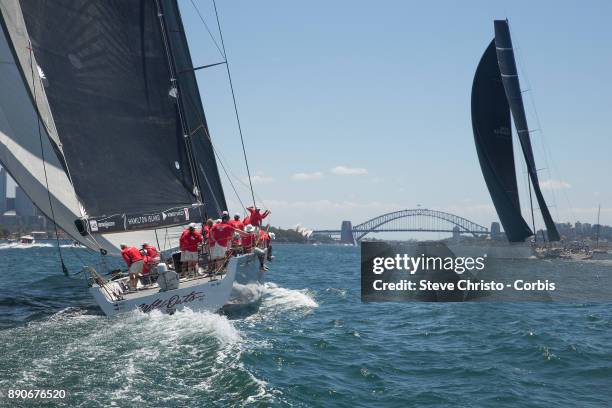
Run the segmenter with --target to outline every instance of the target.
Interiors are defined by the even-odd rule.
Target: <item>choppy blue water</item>
[[[46,388],[65,389],[69,395],[68,405],[82,407],[151,407],[254,406],[493,407],[612,406],[612,306],[608,304],[512,303],[360,303],[359,250],[353,247],[277,245],[260,307],[227,316],[186,311],[170,316],[154,313],[146,315],[139,312],[113,319],[103,317],[85,291],[83,279],[64,277],[58,268],[56,248],[51,245],[19,250],[0,243],[0,388]],[[78,271],[83,262],[98,263],[99,257],[83,249],[63,248],[71,271]],[[594,268],[612,269],[607,261],[591,261]],[[0,405],[9,405],[9,400],[0,398]]]

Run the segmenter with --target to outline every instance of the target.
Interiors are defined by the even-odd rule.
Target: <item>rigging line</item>
[[[220,22],[219,16],[215,0],[212,0],[213,4],[222,47],[226,63],[225,65],[227,72],[229,83],[233,101],[234,109],[240,136],[245,164],[249,181],[249,184],[254,207],[256,207],[256,202],[254,193],[253,188],[249,165],[245,147],[243,134],[239,117],[236,99],[231,76],[226,50],[224,43]]]
[[[42,138],[41,121],[39,116],[36,112],[37,126],[41,151],[41,156],[45,181],[52,219],[54,227],[59,256],[61,263],[62,270],[65,276],[69,276],[69,273],[64,261],[61,249],[57,224],[56,224],[54,211],[51,194],[49,189],[49,185],[44,154],[43,137]],[[35,73],[33,65],[33,50],[31,42],[29,42],[29,51],[32,80],[32,92],[35,105],[37,102],[36,88]]]
[[[206,127],[202,124],[197,128],[202,128],[204,132],[209,140],[213,151],[227,178],[236,196],[242,207],[242,208],[246,208],[232,181],[217,149],[214,144]]]
[[[230,169],[229,171],[224,168],[222,161],[227,161],[223,154],[220,150],[216,148],[207,130],[205,128],[204,130],[208,137],[214,152],[217,158],[224,169],[225,174],[230,180],[230,175],[237,181],[248,189],[250,185],[246,183],[234,174]],[[232,182],[229,180],[242,206],[246,208],[240,198],[234,187]],[[263,206],[267,208],[264,202],[258,194],[254,193],[255,197],[261,202]],[[201,124],[198,128],[203,127]]]
[[[545,137],[546,137],[545,133],[543,132],[539,116],[535,102],[534,92],[529,79],[525,65],[521,57],[517,59],[519,69],[523,78],[525,78],[528,90],[529,98],[533,114],[534,114],[538,128],[541,134],[540,141],[540,146],[544,154],[544,158],[547,168],[552,168],[552,173],[549,169],[549,177],[556,175],[557,177],[561,177],[561,173],[559,172],[555,162],[552,157],[552,155],[546,145]],[[564,197],[572,217],[576,219],[573,207],[570,202],[569,197],[564,188],[562,193]],[[553,188],[551,192],[554,201],[556,202],[556,195]],[[556,210],[557,220],[559,220],[559,211],[557,207]],[[519,49],[518,42],[517,43],[517,49]],[[549,164],[549,158],[552,165]],[[516,53],[517,57],[518,53]]]
[[[212,33],[212,32],[206,22],[201,13],[199,9],[195,3],[194,0],[190,0],[197,13],[199,17],[206,29],[211,39],[221,55],[225,60],[225,54],[221,49],[221,48]]]

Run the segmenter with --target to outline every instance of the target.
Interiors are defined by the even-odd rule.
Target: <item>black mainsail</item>
[[[547,230],[548,240],[553,241],[559,241],[560,237],[540,188],[526,117],[514,54],[507,20],[494,20],[495,34],[495,44],[501,77],[515,125],[518,136],[527,165],[528,172],[539,207]]]
[[[109,1],[99,2],[66,0],[54,1],[25,0],[20,3],[37,61],[46,78],[45,89],[77,194],[88,214],[93,217],[153,211],[191,205],[196,202],[180,125],[171,91],[170,77],[155,3],[151,1]]]
[[[49,216],[48,206],[52,203],[59,215],[53,217],[59,226],[74,236],[75,222],[79,232],[94,239],[87,246],[113,250],[119,241],[127,238],[125,232],[141,243],[152,238],[155,229],[166,230],[164,239],[169,239],[167,228],[202,220],[205,215],[216,216],[227,207],[225,199],[176,0],[116,0],[98,1],[76,0],[7,0],[0,3],[0,17],[3,33],[0,50],[10,61],[3,73],[9,82],[19,78],[19,87],[0,99],[0,108],[8,119],[7,123],[0,121],[0,161],[20,177],[24,188],[35,204]],[[24,102],[15,109],[9,103],[16,95]],[[35,151],[40,136],[39,149],[44,146],[45,158]],[[17,121],[26,116],[31,129]],[[32,116],[38,116],[41,126],[38,131]],[[18,164],[29,162],[36,164],[36,168]]]
[[[482,172],[493,202],[507,236],[510,242],[521,242],[533,234],[521,214],[515,168],[510,113],[499,71],[494,41],[491,41],[480,61],[473,82],[471,98],[471,109],[473,130],[477,152]]]
[[[178,5],[175,0],[162,0],[164,14],[168,29],[171,46],[176,67],[181,98],[194,152],[196,166],[198,174],[199,183],[205,203],[207,216],[213,218],[220,218],[222,211],[227,209],[226,201],[215,158],[214,150],[201,100],[197,81]]]
[[[529,133],[507,20],[495,20],[495,37],[489,45],[480,61],[475,76],[472,89],[472,124],[477,151],[483,175],[502,225],[510,242],[522,242],[533,233],[521,215],[514,163],[510,116],[513,117],[523,155],[527,164],[529,175],[547,231],[548,239],[557,242],[560,238],[540,188]]]

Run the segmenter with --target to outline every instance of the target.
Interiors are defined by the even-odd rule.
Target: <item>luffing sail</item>
[[[507,236],[510,242],[521,242],[533,234],[521,214],[514,159],[510,112],[500,75],[495,48],[495,43],[493,39],[483,55],[478,66],[472,87],[471,104],[472,124],[477,152],[482,172],[493,202]]]
[[[216,216],[227,207],[176,0],[141,1],[137,0],[88,1],[84,0],[2,0],[1,5],[3,33],[2,56],[9,64],[1,64],[3,82],[14,81],[12,94],[18,95],[23,102],[18,113],[10,104],[13,95],[3,92],[2,142],[2,161],[35,203],[47,216],[52,217],[48,202],[50,194],[57,224],[75,238],[91,247],[114,250],[119,241],[147,241],[158,228],[161,239],[168,239],[168,228],[202,220],[207,215]],[[46,180],[42,170],[41,144],[47,169]],[[19,166],[29,160],[38,166]],[[40,137],[36,127],[40,117]]]
[[[528,172],[547,231],[548,239],[557,242],[560,238],[540,188],[526,118],[507,20],[496,20],[494,24],[495,28],[495,37],[486,50],[477,68],[472,89],[472,122],[477,151],[482,171],[498,215],[510,242],[521,242],[533,233],[520,213],[520,208],[513,155],[510,115],[514,118],[522,152],[528,167]]]

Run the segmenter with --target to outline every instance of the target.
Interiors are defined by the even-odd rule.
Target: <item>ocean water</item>
[[[137,312],[112,319],[102,316],[87,293],[81,276],[64,277],[59,268],[56,248],[50,243],[24,249],[0,244],[0,393],[10,389],[65,389],[69,399],[45,406],[109,407],[205,407],[209,406],[288,407],[449,407],[599,407],[612,405],[612,304],[585,303],[360,303],[359,248],[338,246],[277,245],[260,304],[227,315],[181,311],[172,316]],[[98,264],[101,258],[84,249],[62,247],[70,271],[77,272],[83,263]],[[579,266],[612,273],[610,261],[587,261]],[[25,405],[0,397],[0,407]]]

